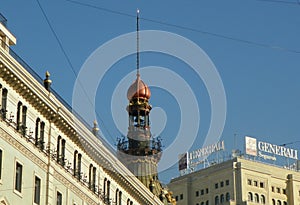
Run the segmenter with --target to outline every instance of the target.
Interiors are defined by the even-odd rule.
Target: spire
[[[137,60],[136,58],[137,69],[136,67],[137,71],[137,77],[141,76],[140,75],[139,70],[139,9],[137,9],[137,13],[136,28],[136,41],[137,41],[136,43],[137,47],[136,56]]]

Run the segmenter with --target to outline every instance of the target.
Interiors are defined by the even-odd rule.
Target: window
[[[253,194],[250,192],[248,192],[248,201],[251,202],[253,201]]]
[[[219,196],[215,196],[215,205],[219,205]]]
[[[275,192],[275,189],[273,185],[271,188],[272,192]]]
[[[57,161],[60,165],[64,166],[65,164],[65,146],[66,142],[65,140],[60,137],[62,136],[58,136],[57,143]]]
[[[218,189],[218,183],[215,183],[215,189]]]
[[[61,142],[61,136],[58,136],[57,141],[57,145],[56,156],[57,154],[56,158],[58,163],[60,163],[60,156]]]
[[[178,196],[175,196],[175,200],[178,201]]]
[[[57,196],[56,203],[57,201],[56,205],[62,205],[62,195],[58,190],[57,192]]]
[[[258,186],[258,181],[254,181],[254,186],[258,187],[256,186]]]
[[[206,189],[206,194],[210,193],[209,192],[209,189],[207,187]]]
[[[265,204],[266,203],[265,196],[263,195],[261,195],[260,200],[262,204]]]
[[[40,127],[40,140],[39,138],[40,149],[43,150],[44,148],[44,137],[45,123],[43,122],[41,122]]]
[[[209,201],[207,199],[206,204],[207,205],[209,205]]]
[[[109,203],[110,195],[110,182],[106,177],[104,180],[103,189],[104,193],[105,201],[107,200]]]
[[[38,146],[39,146],[39,130],[40,122],[40,118],[38,118],[36,119],[35,132],[35,145]]]
[[[2,107],[1,109],[2,113],[2,118],[5,119],[6,117],[7,109],[6,111],[7,107],[7,96],[8,92],[7,89],[4,88],[2,91],[2,105],[1,103]]]
[[[21,126],[20,115],[21,115],[21,111],[22,103],[20,102],[18,102],[17,108],[17,112],[16,125],[16,129],[19,130]]]
[[[95,167],[91,164],[90,163],[89,172],[89,187],[94,193],[96,190],[96,167]]]
[[[79,181],[81,178],[81,161],[82,155],[77,152],[79,151],[75,150],[74,153],[73,168],[73,174]]]
[[[272,205],[276,205],[276,203],[275,199],[272,199]]]
[[[287,205],[287,202],[285,201],[282,203],[285,205]]]
[[[39,177],[35,176],[35,180],[34,195],[34,203],[39,205],[40,203],[40,199],[41,183],[41,179]]]
[[[120,202],[116,205],[122,205],[122,193],[123,192],[119,191],[119,198],[118,202]]]
[[[276,190],[277,193],[280,193],[281,191],[279,187],[277,187]]]
[[[204,189],[201,190],[201,195],[204,195]]]
[[[223,203],[225,202],[225,199],[224,194],[221,194],[220,198],[220,202]]]
[[[281,201],[279,200],[277,200],[277,205],[281,205]]]
[[[61,165],[64,166],[65,164],[65,150],[66,140],[64,139],[62,139],[61,150]]]
[[[200,196],[199,195],[199,191],[196,191],[196,197]]]
[[[252,185],[252,180],[250,179],[247,180],[248,185]]]
[[[228,186],[230,184],[228,179],[227,181],[226,179],[226,186]]]
[[[264,183],[262,182],[260,182],[260,188],[264,188]]]
[[[3,152],[0,148],[0,181],[2,177],[2,160],[3,156]]]
[[[255,203],[259,203],[259,195],[256,193],[254,196],[254,201]]]
[[[220,187],[224,187],[224,181],[221,181],[220,183]]]
[[[285,194],[286,194],[286,189],[282,189],[282,193]]]
[[[21,193],[22,185],[22,165],[20,163],[16,162],[16,168],[15,183],[15,190]]]
[[[27,130],[26,123],[27,109],[26,105],[25,107],[24,105],[22,108],[22,121],[21,130],[24,137],[26,134],[26,128]]]
[[[230,201],[230,193],[228,191],[226,194],[226,202]]]
[[[117,189],[115,193],[115,204],[119,205],[118,204],[118,195],[119,189]]]
[[[183,194],[180,194],[180,200],[183,200]]]

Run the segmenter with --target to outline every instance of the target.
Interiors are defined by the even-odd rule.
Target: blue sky
[[[299,118],[300,114],[300,57],[300,4],[292,0],[275,1],[251,0],[203,1],[190,0],[184,1],[78,1],[59,0],[49,1],[39,0],[57,37],[55,37],[42,13],[37,1],[11,1],[0,1],[1,12],[8,20],[8,27],[17,38],[17,45],[12,48],[43,78],[46,70],[50,71],[54,89],[71,105],[73,88],[76,79],[74,72],[78,74],[87,58],[98,48],[105,43],[123,34],[135,31],[135,11],[139,7],[141,14],[140,29],[167,31],[180,35],[196,43],[209,57],[216,67],[224,86],[227,102],[227,112],[225,126],[221,137],[225,142],[228,153],[236,145],[243,150],[243,136],[248,135],[277,144],[281,144],[300,140]],[[196,140],[190,150],[201,147],[210,125],[211,115],[211,104],[208,92],[200,77],[184,62],[166,54],[146,52],[141,54],[140,64],[143,79],[143,67],[152,66],[165,67],[175,72],[187,82],[195,94],[199,107],[201,120]],[[111,116],[111,98],[114,90],[123,77],[135,69],[135,55],[129,55],[112,66],[106,74],[97,91],[96,102],[96,110],[100,117],[99,124],[105,138],[112,144],[121,133],[117,128]],[[161,107],[167,118],[166,125],[159,133],[163,115],[156,112],[157,119],[152,118],[152,127],[163,139],[163,143],[167,148],[172,142],[180,124],[180,105],[168,90],[153,87],[151,101],[152,107]],[[161,179],[165,184],[170,178],[178,175],[177,165],[161,172]],[[120,102],[120,107],[124,108],[122,116],[126,115],[126,93],[124,93],[125,104]],[[293,143],[289,147],[298,148],[300,143]],[[64,50],[65,56],[59,44],[58,39]],[[127,115],[123,121],[127,125]],[[72,69],[68,62],[67,57],[72,65]],[[133,78],[128,82],[129,86]]]

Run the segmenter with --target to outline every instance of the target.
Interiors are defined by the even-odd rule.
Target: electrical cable
[[[261,43],[253,41],[237,38],[207,31],[202,30],[189,27],[175,24],[157,20],[146,18],[139,18],[143,20],[154,23],[172,27],[184,30],[186,30],[199,33],[216,37],[224,39],[238,42],[256,46],[261,47],[277,50],[285,51],[287,52],[300,54],[300,51],[292,49],[279,46],[272,45],[264,43]],[[118,15],[125,16],[132,18],[136,18],[136,16],[132,15],[126,13],[113,10],[102,7],[97,6],[73,0],[64,0],[66,1],[75,4],[92,8],[114,14]],[[273,1],[271,0],[257,0],[260,1]],[[282,1],[280,0],[272,0],[275,1]]]
[[[64,57],[66,58],[67,62],[73,73],[76,79],[77,75],[77,74],[72,63],[63,46],[61,41],[60,40],[53,27],[47,15],[39,1],[40,0],[36,0],[41,11],[50,29],[56,40],[59,45],[60,48],[63,53]],[[111,139],[111,140],[115,141],[107,127],[105,126],[104,122],[100,116],[95,109],[95,112],[97,116],[100,120],[105,130],[108,134]],[[88,96],[87,93],[79,79],[78,80],[79,86],[81,87],[88,100],[91,105],[92,107],[93,105],[93,104],[91,100]]]

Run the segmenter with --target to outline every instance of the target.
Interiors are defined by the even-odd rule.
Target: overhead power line
[[[268,2],[275,3],[290,4],[299,5],[300,7],[300,0],[291,1],[277,0],[255,0],[258,1]]]
[[[233,41],[251,45],[267,48],[271,49],[284,51],[287,52],[300,54],[300,50],[297,50],[279,46],[263,43],[247,40],[233,37],[217,33],[215,33],[207,31],[194,28],[175,24],[157,20],[146,18],[140,17],[142,20],[150,22],[167,26],[190,31],[195,32],[220,38]],[[132,18],[136,18],[136,16],[122,12],[113,10],[98,6],[73,0],[64,0],[66,1],[75,4],[83,6],[88,7],[106,12],[118,15],[125,16]],[[260,1],[273,1],[271,0],[257,0]],[[280,0],[272,0],[275,1],[282,1]]]
[[[47,15],[39,1],[40,0],[36,0],[41,11],[50,29],[56,40],[59,45],[59,47],[61,50],[68,63],[70,68],[71,68],[73,75],[74,73],[75,79],[77,76],[77,72],[76,72],[72,63],[63,46],[61,41],[55,31]],[[105,130],[108,134],[110,138],[114,141],[115,141],[107,127],[105,126],[104,122],[99,114],[98,114],[96,110],[95,113],[96,113],[98,120],[99,118]],[[79,86],[81,87],[89,102],[92,107],[93,104],[82,84],[82,82],[78,79]]]

